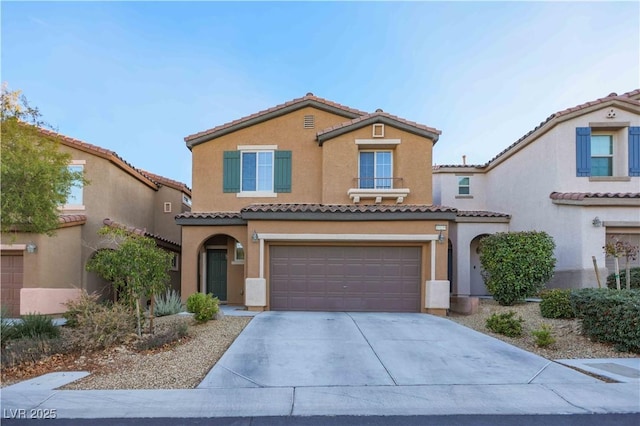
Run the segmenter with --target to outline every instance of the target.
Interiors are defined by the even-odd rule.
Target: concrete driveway
[[[254,318],[206,377],[198,388],[378,386],[435,385],[578,384],[603,383],[596,379],[445,319],[425,314],[279,312],[265,312]]]

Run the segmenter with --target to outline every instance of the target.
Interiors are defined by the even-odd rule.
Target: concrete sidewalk
[[[169,390],[63,391],[53,390],[81,377],[87,373],[56,373],[27,381],[2,389],[1,400],[4,417],[19,410],[54,409],[58,418],[224,417],[342,415],[565,414],[605,413],[640,413],[640,383],[629,376],[627,383],[606,383],[459,325],[446,319],[420,314],[373,314],[265,312],[254,318],[197,389]],[[592,360],[592,364],[632,376],[636,365],[632,359],[622,368],[613,360]]]

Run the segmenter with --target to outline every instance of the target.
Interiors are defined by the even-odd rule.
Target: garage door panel
[[[407,247],[303,246],[271,246],[270,251],[270,263],[272,272],[270,277],[271,309],[278,310],[366,311],[389,311],[418,312],[420,305],[420,269],[421,251],[420,247]]]

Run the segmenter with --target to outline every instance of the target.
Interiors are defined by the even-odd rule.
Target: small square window
[[[377,137],[384,137],[384,124],[378,123],[377,124],[373,124],[372,135],[372,137],[376,138]]]
[[[234,256],[234,262],[239,263],[244,263],[245,259],[245,254],[244,249],[241,243],[237,241],[236,241],[235,245]]]
[[[458,180],[458,195],[470,195],[470,177],[459,177]]]
[[[178,271],[179,269],[179,254],[177,253],[173,253],[173,255],[171,263],[171,270],[174,271]]]
[[[171,213],[172,209],[172,203],[170,202],[165,202],[164,205],[164,213]]]

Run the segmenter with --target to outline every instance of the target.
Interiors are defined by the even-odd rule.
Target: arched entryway
[[[483,280],[481,272],[482,270],[480,260],[480,250],[479,252],[480,241],[489,234],[481,234],[472,239],[470,246],[470,295],[475,296],[485,296],[489,295]]]

